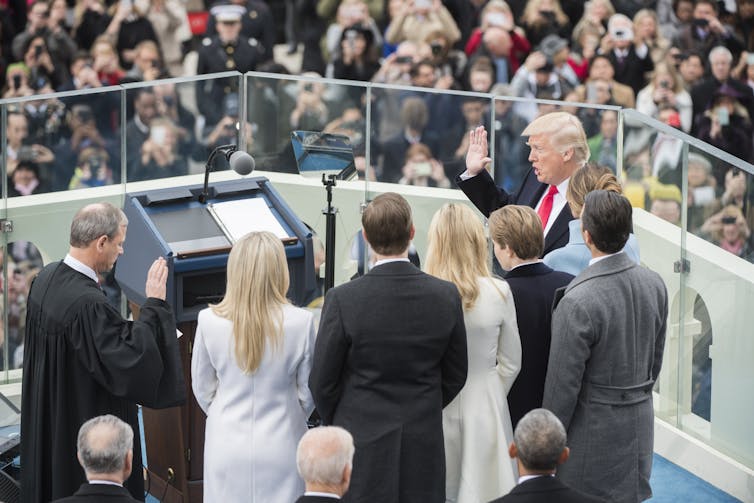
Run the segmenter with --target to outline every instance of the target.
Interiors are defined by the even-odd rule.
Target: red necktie
[[[542,222],[543,229],[546,228],[547,223],[551,213],[553,204],[554,197],[558,192],[557,186],[551,185],[547,193],[541,203],[538,210],[538,214]]]

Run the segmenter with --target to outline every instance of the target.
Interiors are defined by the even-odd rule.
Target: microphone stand
[[[322,182],[326,189],[327,197],[327,208],[321,211],[326,216],[325,271],[324,294],[334,286],[335,253],[336,229],[336,216],[338,209],[332,206],[332,188],[336,186],[336,181],[337,175],[332,175],[326,176],[323,172],[322,177]]]
[[[208,197],[208,191],[209,175],[213,168],[215,159],[218,154],[222,154],[227,158],[229,155],[238,150],[237,145],[223,145],[215,148],[210,155],[205,166],[205,172],[203,190],[198,199],[200,203],[205,204]]]

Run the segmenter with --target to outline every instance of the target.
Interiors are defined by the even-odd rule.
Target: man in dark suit
[[[366,275],[330,290],[325,298],[309,381],[316,407],[324,423],[342,426],[354,436],[356,449],[351,486],[343,501],[393,503],[423,503],[445,501],[445,464],[441,409],[452,400],[464,385],[467,371],[466,335],[460,296],[454,285],[424,273],[408,261],[408,246],[414,235],[410,205],[401,195],[386,192],[378,196],[367,207],[362,216],[363,235],[372,248],[377,262]]]
[[[522,418],[514,432],[514,439],[509,448],[509,455],[517,460],[519,475],[519,484],[506,495],[489,503],[596,503],[604,501],[572,489],[555,477],[556,467],[566,461],[569,455],[569,449],[566,445],[566,433],[562,424],[552,412],[539,408],[531,411]]]
[[[302,437],[298,445],[296,456],[297,467],[299,474],[305,482],[306,487],[305,494],[297,499],[296,503],[331,503],[335,500],[340,500],[347,491],[350,483],[354,450],[353,438],[349,432],[342,428],[333,426],[324,426],[311,429]]]
[[[569,178],[574,171],[586,164],[589,158],[589,152],[586,136],[580,121],[574,115],[564,112],[554,112],[537,117],[521,134],[530,138],[527,143],[531,150],[528,159],[532,164],[532,169],[528,171],[519,189],[512,195],[496,185],[485,167],[491,160],[488,155],[487,134],[482,126],[470,132],[469,146],[466,158],[466,171],[457,177],[458,186],[485,216],[497,209],[510,204],[526,205],[535,209],[540,216],[544,233],[543,255],[568,243],[569,233],[568,224],[573,218],[565,199]]]
[[[530,410],[541,407],[550,348],[552,308],[556,290],[565,286],[574,278],[571,274],[551,269],[538,258],[542,254],[543,242],[541,223],[537,214],[529,206],[509,205],[494,211],[489,218],[489,230],[496,258],[503,268],[508,271],[506,278],[513,295],[522,350],[521,370],[507,396],[513,429],[521,419]]]
[[[608,34],[603,38],[600,49],[603,54],[607,54],[615,70],[615,80],[632,88],[635,96],[645,86],[645,74],[654,70],[654,64],[647,45],[643,42],[638,45],[634,43],[633,21],[623,14],[613,14],[608,23]]]
[[[130,503],[137,502],[123,486],[124,481],[128,479],[132,471],[133,449],[133,430],[129,424],[112,415],[105,415],[95,417],[85,422],[79,430],[77,445],[77,458],[85,472],[88,483],[82,484],[73,496],[56,500],[56,503],[100,503],[105,501],[116,503]]]

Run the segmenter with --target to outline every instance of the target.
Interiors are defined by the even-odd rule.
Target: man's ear
[[[509,446],[508,452],[511,459],[515,459],[517,456],[517,448],[514,442],[511,442]]]
[[[570,147],[564,151],[562,155],[565,162],[566,162],[570,161],[573,157],[574,151],[574,147]]]
[[[594,244],[590,234],[588,230],[587,230],[582,227],[582,235],[584,239],[585,244],[589,247],[593,246]]]
[[[123,473],[124,471],[124,480],[128,479],[130,476],[132,471],[133,457],[133,452],[132,450],[127,453],[126,458],[124,464]]]
[[[106,242],[107,242],[108,238],[105,234],[96,239],[96,248],[98,251],[103,249]]]
[[[415,228],[413,224],[412,223],[410,230],[410,240],[413,240],[415,235]]]
[[[558,459],[558,464],[562,464],[566,462],[568,460],[570,453],[570,449],[566,446]]]

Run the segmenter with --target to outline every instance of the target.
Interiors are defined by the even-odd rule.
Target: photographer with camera
[[[560,75],[556,69],[552,48],[546,44],[551,38],[547,36],[538,49],[530,54],[511,80],[511,86],[516,96],[533,99],[545,94],[556,100],[562,100],[574,89],[574,85]],[[519,102],[514,105],[516,112],[530,122],[538,116],[537,104],[533,102]],[[560,64],[568,67],[567,63],[563,62]],[[563,47],[567,50],[567,44]]]
[[[684,89],[680,78],[672,66],[662,63],[656,66],[649,84],[638,93],[636,107],[638,111],[658,120],[661,106],[670,105],[679,111],[681,129],[688,133],[691,129],[693,118],[693,106],[690,94]]]
[[[647,45],[635,37],[632,20],[622,14],[614,14],[608,22],[608,32],[601,40],[599,52],[608,56],[614,69],[614,76],[615,80],[632,88],[635,96],[645,86],[645,74],[654,70],[654,65]]]
[[[134,50],[134,65],[126,74],[124,80],[131,81],[150,81],[170,77],[164,69],[158,45],[153,40],[145,40],[138,43]]]
[[[290,115],[290,123],[291,129],[295,130],[300,129],[305,130],[318,131],[322,130],[329,120],[329,114],[328,107],[323,98],[323,94],[325,90],[322,83],[310,81],[300,81],[298,84],[298,91],[296,95],[296,102],[295,107]],[[314,73],[308,72],[301,75],[312,77],[320,77]]]
[[[333,78],[362,81],[369,81],[380,67],[377,57],[377,52],[373,44],[374,38],[373,32],[366,25],[356,24],[348,27],[343,31],[340,43],[340,56],[333,61]]]
[[[741,52],[744,48],[743,44],[736,35],[732,27],[723,24],[720,20],[718,2],[714,0],[697,0],[694,5],[693,18],[691,24],[684,26],[672,41],[672,45],[684,52],[699,52],[706,59],[712,49],[717,46],[723,46],[727,48],[735,55]]]
[[[53,18],[51,24],[50,9],[47,2],[40,0],[36,0],[28,6],[27,24],[26,29],[14,38],[12,44],[12,56],[14,61],[24,60],[32,38],[40,37],[44,40],[45,48],[51,53],[52,61],[65,67],[76,50],[76,44],[67,33]]]
[[[391,44],[397,44],[405,40],[409,40],[419,43],[425,40],[428,34],[439,30],[446,34],[452,45],[461,39],[461,33],[455,21],[450,13],[440,0],[404,0],[402,8],[389,24],[385,33],[385,41]]]
[[[752,162],[752,135],[753,129],[751,117],[741,101],[745,96],[728,84],[724,84],[716,90],[705,112],[701,115],[696,117],[696,126],[697,138],[748,162]]]
[[[14,63],[9,65],[6,72],[6,89],[3,95],[3,99],[31,96],[34,92],[29,85],[29,71],[24,63]]]
[[[140,154],[133,158],[129,158],[129,170],[128,181],[134,181],[149,180],[184,175],[188,173],[188,165],[186,159],[180,155],[178,148],[178,135],[174,124],[169,119],[162,117],[156,117],[150,122],[149,135],[141,146]]]
[[[78,157],[78,161],[74,173],[69,182],[68,188],[72,190],[76,189],[110,185],[114,183],[113,174],[110,164],[109,156],[106,150],[96,147],[89,147],[82,150]]]
[[[28,45],[24,47],[24,54],[23,61],[29,70],[29,86],[38,94],[42,88],[48,85],[54,89],[58,87],[68,80],[67,69],[52,58],[48,50],[44,36],[34,36],[28,40]]]
[[[451,184],[445,173],[442,163],[435,158],[427,145],[420,143],[415,143],[409,146],[406,155],[405,163],[402,169],[403,176],[398,180],[398,184],[428,187],[450,188]]]
[[[55,156],[49,148],[39,144],[34,144],[29,141],[29,121],[25,114],[17,110],[7,113],[7,124],[6,133],[7,145],[6,154],[7,158],[6,171],[9,179],[13,180],[15,169],[23,163],[34,163],[37,169],[36,173],[40,181],[44,181],[46,186],[49,177],[41,174],[41,172],[49,175],[51,165],[55,160]]]
[[[521,25],[525,32],[529,41],[533,47],[537,46],[547,35],[554,34],[564,38],[570,38],[571,34],[571,21],[562,8],[561,3],[557,0],[529,0],[526,4],[521,19]]]

